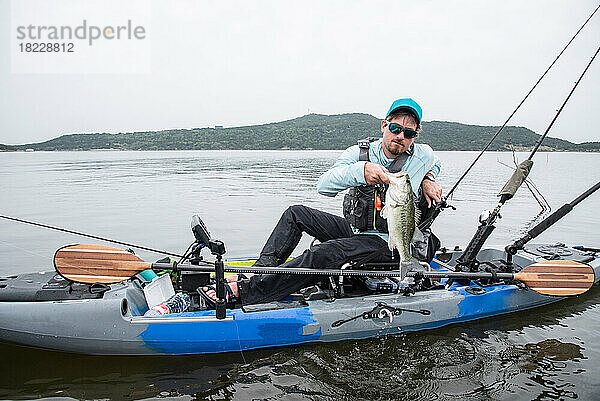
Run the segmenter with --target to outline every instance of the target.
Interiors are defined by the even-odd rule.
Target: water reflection
[[[583,358],[582,349],[579,345],[571,343],[564,343],[556,339],[548,339],[535,344],[526,344],[525,349],[529,354],[528,359],[533,362],[539,362],[544,360],[557,361],[564,361],[575,360],[581,358]]]

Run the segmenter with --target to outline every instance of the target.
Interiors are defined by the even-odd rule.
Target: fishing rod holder
[[[567,203],[562,206],[531,229],[522,237],[511,244],[506,246],[505,251],[507,255],[507,263],[512,264],[512,258],[518,251],[523,249],[525,244],[535,238],[565,216],[572,211],[575,206],[595,192],[600,188],[600,182],[598,182],[580,195],[571,202]]]

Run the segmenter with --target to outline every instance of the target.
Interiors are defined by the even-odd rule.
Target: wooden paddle
[[[496,277],[502,279],[516,280],[525,284],[531,289],[539,293],[546,295],[565,296],[578,295],[584,293],[594,284],[595,278],[594,270],[591,266],[578,262],[567,260],[553,260],[539,262],[527,266],[517,273],[497,273]],[[433,278],[465,278],[469,279],[486,278],[493,278],[492,273],[486,272],[425,272],[424,275]],[[435,262],[441,265],[446,265],[436,260]],[[409,272],[409,275],[415,275],[415,272]]]
[[[82,245],[65,246],[56,252],[54,259],[55,270],[62,276],[69,280],[87,283],[114,283],[126,280],[146,269],[173,269],[173,265],[166,263],[151,263],[145,262],[137,256],[117,248],[101,245]],[[497,278],[520,281],[536,292],[546,295],[564,296],[577,295],[586,292],[594,283],[594,271],[589,265],[567,260],[539,262],[526,267],[517,273],[496,273]],[[246,267],[225,265],[224,271],[238,273],[309,274],[331,276],[356,276],[399,277],[400,271],[376,271],[298,268],[264,267]],[[435,278],[465,278],[470,279],[493,278],[490,272],[460,272],[448,271],[416,272],[408,272],[409,276],[420,275]],[[214,272],[214,265],[186,265],[177,265],[176,270],[207,272]]]
[[[123,281],[129,279],[144,270],[151,268],[151,264],[144,261],[137,256],[129,252],[113,247],[102,245],[79,244],[66,246],[57,250],[54,257],[54,265],[57,272],[66,279],[78,282],[87,283],[114,283]]]

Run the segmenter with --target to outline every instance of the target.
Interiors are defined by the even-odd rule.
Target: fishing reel
[[[489,210],[485,210],[481,212],[478,218],[479,223],[482,224],[486,222],[487,222],[490,217],[492,212]]]
[[[422,216],[422,220],[418,227],[421,231],[428,229],[432,224],[433,222],[441,212],[443,210],[450,207],[453,211],[457,208],[447,202],[447,197],[442,197],[441,202],[437,203],[431,207],[427,208]],[[423,204],[423,207],[426,207],[426,202],[424,197],[421,197],[420,200],[419,209]]]

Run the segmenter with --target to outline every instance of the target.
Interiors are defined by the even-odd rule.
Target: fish
[[[387,173],[390,183],[385,196],[385,204],[381,211],[381,216],[387,220],[388,230],[388,246],[391,251],[397,249],[401,259],[400,264],[403,275],[409,270],[411,266],[420,266],[418,260],[412,256],[410,251],[411,243],[418,241],[424,241],[423,235],[417,226],[420,218],[420,211],[415,207],[414,195],[408,174],[404,170],[397,173]]]

